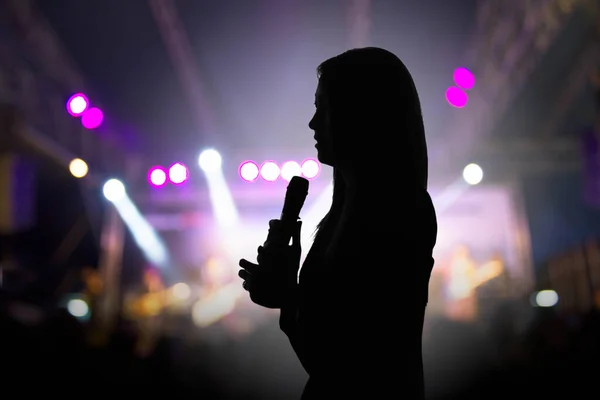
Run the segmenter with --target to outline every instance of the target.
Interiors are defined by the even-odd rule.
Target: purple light
[[[239,170],[240,177],[245,181],[249,182],[253,182],[258,178],[259,174],[259,168],[257,164],[252,161],[245,161],[240,165]]]
[[[82,93],[76,93],[69,98],[66,104],[66,108],[70,115],[74,117],[78,117],[82,115],[88,109],[89,105],[89,101],[87,97]]]
[[[472,72],[465,68],[461,67],[462,68],[457,68],[454,72],[453,77],[456,85],[465,90],[469,90],[473,88],[475,84],[475,78]]]
[[[164,168],[163,168],[159,166],[154,166],[156,167],[151,168],[148,174],[148,179],[151,185],[155,186],[156,187],[160,187],[165,185],[167,181],[167,173]]]
[[[93,107],[84,112],[81,118],[81,122],[83,126],[87,129],[94,129],[100,126],[103,120],[103,114],[101,110],[97,108]]]
[[[301,167],[302,173],[303,176],[308,179],[312,179],[318,176],[320,172],[320,165],[317,160],[311,159],[308,159],[304,160]]]
[[[189,173],[188,169],[184,164],[180,163],[174,163],[169,169],[168,173],[169,179],[172,183],[176,185],[182,184],[189,178]]]
[[[457,108],[463,108],[468,102],[468,95],[463,91],[459,88],[455,86],[452,86],[447,89],[446,94],[446,98],[449,104]]]

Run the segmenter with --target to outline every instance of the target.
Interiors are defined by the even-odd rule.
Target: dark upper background
[[[217,135],[229,146],[248,148],[266,146],[312,152],[312,135],[306,126],[312,111],[313,92],[316,84],[315,68],[321,61],[348,48],[347,13],[349,1],[297,0],[224,0],[220,1],[176,0],[176,4],[192,47],[192,53],[205,88],[204,93],[217,117]],[[85,76],[106,112],[107,120],[137,133],[146,154],[158,163],[175,158],[184,159],[195,157],[203,146],[210,145],[194,123],[191,108],[146,0],[38,0],[39,7],[51,23]],[[374,0],[372,6],[371,44],[388,48],[398,54],[413,72],[420,91],[429,137],[442,137],[445,119],[451,110],[444,101],[444,89],[451,84],[452,69],[463,63],[467,40],[474,25],[474,0],[438,0],[414,1]]]

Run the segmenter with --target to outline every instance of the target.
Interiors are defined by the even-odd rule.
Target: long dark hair
[[[427,189],[428,167],[427,149],[420,103],[417,91],[412,77],[405,65],[397,56],[387,50],[372,47],[349,50],[325,61],[316,68],[319,82],[329,103],[334,137],[334,151],[336,159],[356,159],[363,156],[359,152],[365,152],[364,136],[361,140],[360,133],[379,134],[371,149],[366,149],[366,154],[371,154],[379,162],[392,161],[406,172],[406,185]],[[331,237],[339,219],[344,205],[345,185],[343,177],[334,167],[333,176],[333,196],[331,208],[318,225],[314,236],[315,241]],[[395,146],[399,142],[402,146]]]

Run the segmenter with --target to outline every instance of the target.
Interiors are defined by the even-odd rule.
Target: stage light
[[[148,179],[151,185],[155,186],[156,187],[160,187],[166,184],[167,182],[167,173],[164,168],[163,168],[159,166],[154,166],[156,167],[151,168],[148,174]]]
[[[222,162],[222,158],[220,154],[216,150],[212,149],[208,149],[203,151],[200,155],[198,159],[198,163],[201,169],[206,172],[213,172],[217,171],[221,168]]]
[[[71,299],[67,304],[67,309],[70,314],[75,317],[80,318],[87,316],[89,309],[88,304],[84,300],[80,299]]]
[[[469,90],[473,88],[475,84],[475,78],[472,72],[465,68],[461,67],[456,69],[453,74],[453,78],[456,85],[465,90]]]
[[[189,173],[188,169],[184,164],[180,163],[175,163],[170,167],[168,172],[169,180],[174,184],[178,185],[183,183],[189,178]]]
[[[239,173],[242,179],[248,182],[253,182],[258,178],[259,174],[259,168],[257,164],[251,161],[246,161],[241,164],[239,169]]]
[[[81,118],[81,122],[83,126],[87,129],[94,129],[100,126],[103,120],[103,112],[98,108],[94,107],[88,109],[82,114]]]
[[[301,167],[298,162],[292,161],[287,161],[282,165],[281,170],[281,178],[287,181],[290,181],[293,176],[297,176],[301,175],[302,171]]]
[[[301,168],[303,176],[308,179],[312,179],[316,177],[320,172],[320,165],[316,160],[312,159],[306,159],[302,164]]]
[[[552,290],[542,290],[537,292],[535,296],[535,305],[539,307],[552,307],[556,305],[559,301],[559,297],[556,291]]]
[[[470,185],[477,185],[482,181],[483,177],[483,169],[478,165],[473,163],[466,166],[463,171],[463,179]]]
[[[66,104],[66,108],[70,115],[74,117],[79,117],[87,110],[89,106],[89,102],[87,97],[82,93],[76,93],[69,98]]]
[[[459,88],[455,86],[452,86],[447,89],[446,94],[446,98],[449,104],[457,108],[463,108],[468,102],[468,95],[464,91]]]
[[[264,180],[271,182],[276,181],[279,177],[281,172],[279,166],[275,162],[271,161],[267,161],[262,164],[260,170],[260,174]]]
[[[176,284],[172,287],[172,294],[179,300],[187,300],[191,295],[191,289],[189,285],[185,283],[181,282]]]
[[[88,166],[86,162],[81,159],[77,158],[75,158],[70,162],[69,166],[69,170],[72,175],[76,178],[82,178],[86,176],[88,172]]]
[[[107,180],[103,187],[103,193],[106,199],[111,202],[115,202],[120,200],[124,198],[126,193],[125,192],[125,187],[123,183],[119,180],[114,178]]]

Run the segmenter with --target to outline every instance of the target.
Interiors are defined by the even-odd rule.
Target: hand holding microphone
[[[268,308],[280,308],[285,301],[288,294],[293,291],[297,283],[297,275],[300,265],[301,251],[300,236],[302,223],[299,219],[299,214],[308,193],[308,180],[297,176],[292,178],[288,186],[280,220],[269,220],[269,230],[265,244],[258,248],[257,264],[241,258],[239,264],[242,269],[238,274],[244,281],[242,286],[249,292],[251,300],[255,303]]]

